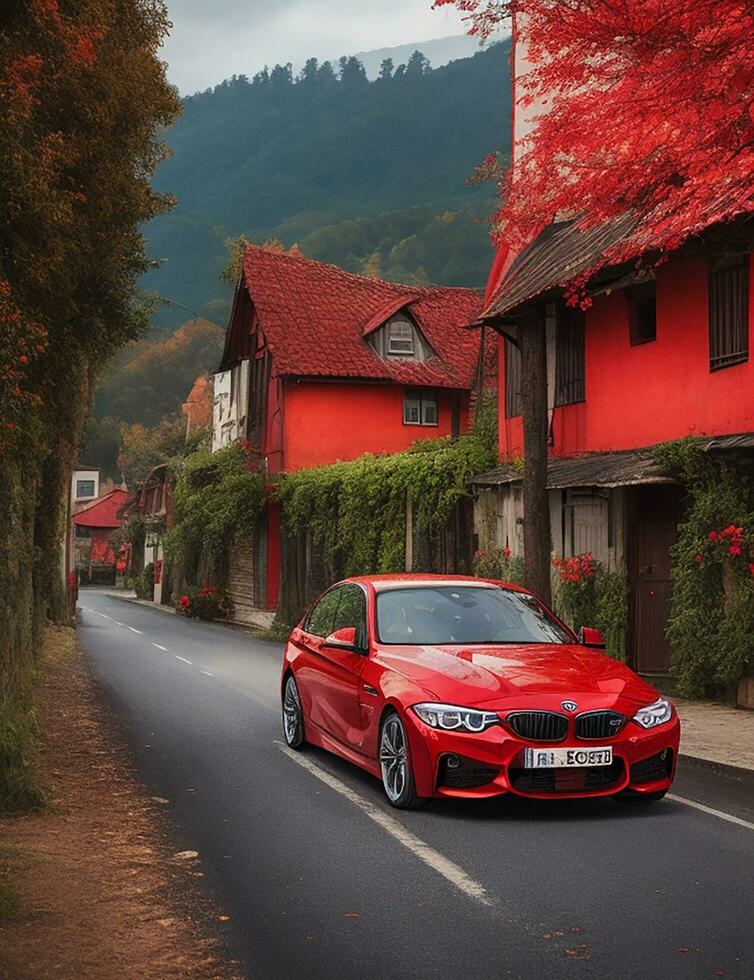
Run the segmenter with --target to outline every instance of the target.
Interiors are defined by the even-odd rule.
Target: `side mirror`
[[[606,643],[603,635],[600,630],[590,627],[582,626],[579,632],[579,642],[582,646],[601,649],[606,649]]]
[[[364,653],[364,651],[357,641],[357,631],[355,627],[344,627],[332,633],[325,638],[323,645],[332,648],[345,650],[356,653]]]

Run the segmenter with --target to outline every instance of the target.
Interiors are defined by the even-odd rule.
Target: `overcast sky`
[[[432,0],[167,0],[174,28],[164,47],[164,57],[169,65],[169,77],[182,94],[189,94],[218,83],[233,74],[252,75],[264,65],[292,62],[297,67],[310,55],[325,59],[363,51],[464,33],[460,15],[453,6],[432,10]]]

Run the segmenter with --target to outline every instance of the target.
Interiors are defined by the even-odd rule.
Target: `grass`
[[[33,676],[21,687],[25,689],[23,696],[12,699],[8,697],[0,701],[0,813],[34,812],[43,809],[45,804],[44,790],[38,768],[38,746],[39,734],[35,703],[39,676]],[[52,625],[45,629],[42,637],[40,661],[44,670],[56,667],[74,654],[76,647],[76,633],[72,628]]]

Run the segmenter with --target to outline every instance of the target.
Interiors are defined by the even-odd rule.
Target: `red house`
[[[467,329],[480,310],[481,298],[474,290],[455,288],[418,288],[367,278],[293,254],[250,245],[246,250],[229,325],[223,357],[214,385],[213,450],[245,437],[272,483],[278,474],[355,458],[367,452],[388,453],[405,449],[417,440],[457,434],[468,429],[470,397],[476,381],[480,342],[478,331]],[[242,544],[231,557],[230,592],[241,612],[276,609],[279,583],[280,529],[278,508],[271,501],[253,542]]]
[[[102,584],[115,584],[117,556],[111,540],[112,536],[124,523],[123,513],[131,499],[131,493],[122,489],[115,489],[73,516],[74,534],[74,550],[75,566],[80,578],[88,582]]]
[[[548,427],[550,451],[548,481],[553,555],[560,557],[590,552],[608,569],[626,568],[630,589],[627,646],[629,664],[647,675],[665,675],[669,669],[670,650],[665,634],[669,608],[671,548],[681,516],[682,491],[654,463],[651,446],[688,436],[698,437],[709,452],[726,454],[734,463],[754,454],[754,362],[750,355],[754,325],[754,223],[749,215],[724,225],[710,212],[707,230],[655,267],[653,255],[631,240],[638,221],[627,214],[582,232],[569,220],[547,227],[528,248],[514,256],[502,249],[493,268],[481,320],[499,332],[499,448],[503,466],[477,480],[476,526],[481,547],[509,547],[514,555],[521,553],[523,517],[520,466],[510,465],[524,454],[521,409],[521,359],[517,335],[528,316],[544,317],[547,342]],[[585,311],[564,305],[564,287],[591,268],[610,247],[625,242],[633,253],[631,262],[603,269],[586,284],[593,305]],[[517,111],[514,123],[514,159],[517,142],[531,133],[539,106]],[[514,52],[514,81],[531,68],[523,52]]]

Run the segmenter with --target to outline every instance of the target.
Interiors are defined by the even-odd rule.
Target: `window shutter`
[[[505,414],[507,418],[513,418],[521,415],[521,356],[520,349],[506,337],[505,342]]]

